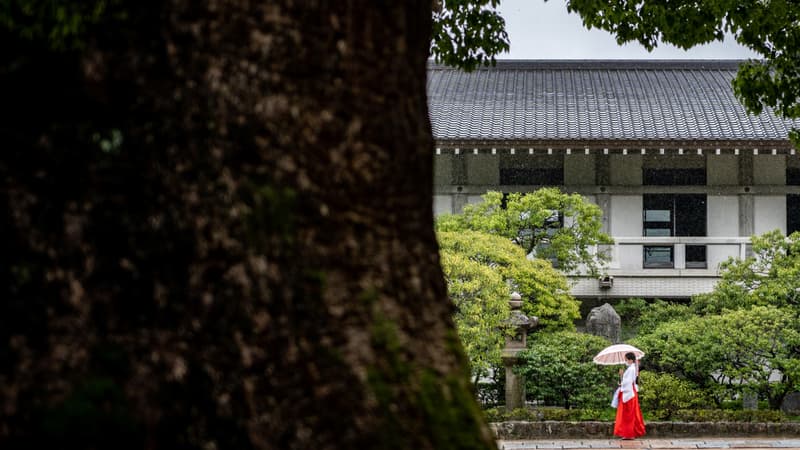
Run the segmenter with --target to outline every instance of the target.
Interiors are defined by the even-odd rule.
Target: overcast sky
[[[717,42],[685,51],[669,45],[661,44],[652,52],[647,52],[641,45],[634,43],[619,46],[611,34],[598,29],[586,30],[577,14],[567,12],[565,0],[502,0],[499,9],[506,22],[506,27],[511,43],[510,53],[499,55],[497,59],[742,59],[758,56],[736,43],[732,38],[728,38],[722,43]]]

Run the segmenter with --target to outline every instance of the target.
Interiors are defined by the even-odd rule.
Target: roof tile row
[[[749,115],[733,95],[731,84],[738,65],[737,61],[588,61],[498,61],[497,67],[480,69],[470,73],[435,65],[429,68],[428,89],[430,115],[436,140],[686,140],[743,140],[786,139],[791,126],[800,127],[800,122],[777,118],[770,109],[757,116]]]

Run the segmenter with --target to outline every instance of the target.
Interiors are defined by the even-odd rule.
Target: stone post
[[[505,347],[502,353],[502,359],[505,369],[506,376],[505,395],[505,403],[507,412],[515,409],[524,407],[525,403],[525,381],[524,376],[515,374],[513,370],[518,361],[518,353],[526,348],[527,330],[538,325],[538,318],[534,317],[530,318],[524,315],[521,311],[522,302],[519,294],[515,292],[511,296],[510,302],[511,312],[508,323],[514,328],[514,333],[511,337],[506,337]]]
[[[742,394],[743,408],[745,410],[758,410],[758,394],[751,392],[745,392]]]

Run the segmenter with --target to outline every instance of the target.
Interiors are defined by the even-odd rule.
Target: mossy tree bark
[[[0,37],[14,44],[0,73],[0,142],[0,325],[0,442],[21,447],[36,443],[121,448],[232,448],[301,449],[406,448],[410,449],[493,448],[492,439],[471,394],[466,362],[454,331],[432,227],[432,137],[427,111],[425,85],[431,22],[431,2],[275,2],[170,0],[166,2],[110,2],[104,18],[79,30],[76,49],[56,48],[5,30]]]

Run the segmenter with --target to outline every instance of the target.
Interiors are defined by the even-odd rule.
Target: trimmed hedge
[[[780,411],[768,410],[745,410],[698,409],[670,411],[660,410],[642,412],[646,421],[701,422],[743,422],[774,423],[796,421],[800,421],[800,418],[786,415]],[[585,409],[538,408],[534,409],[521,408],[507,413],[504,408],[499,407],[485,410],[488,422],[527,421],[535,422],[542,421],[577,422],[588,421],[613,422],[617,411],[610,408],[601,410]]]
[[[655,421],[646,423],[647,438],[702,437],[774,437],[778,436],[795,437],[800,435],[800,422],[794,422],[668,422],[661,422]],[[495,422],[490,425],[497,439],[506,440],[520,440],[544,438],[552,439],[557,438],[579,439],[584,438],[612,438],[614,423],[605,421],[590,421],[574,422],[552,421],[507,421],[505,422]]]

